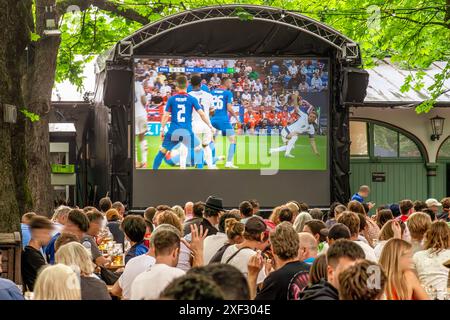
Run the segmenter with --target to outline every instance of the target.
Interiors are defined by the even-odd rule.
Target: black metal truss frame
[[[253,20],[271,22],[293,28],[312,35],[334,47],[338,50],[339,58],[351,62],[356,62],[360,57],[359,47],[357,43],[328,26],[308,17],[297,13],[271,7],[263,6],[233,4],[220,6],[207,7],[181,12],[145,26],[133,34],[120,41],[116,46],[114,54],[114,58],[125,59],[133,56],[134,49],[163,34],[188,25],[215,20],[242,19],[248,17]]]

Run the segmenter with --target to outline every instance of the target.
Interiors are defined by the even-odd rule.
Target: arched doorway
[[[423,144],[412,134],[387,123],[365,119],[351,119],[350,124],[350,138],[352,142],[350,150],[351,155],[350,170],[350,184],[352,192],[356,192],[359,186],[365,184],[369,185],[372,190],[369,201],[375,202],[377,206],[397,202],[402,199],[423,200],[427,198],[429,192],[426,167],[427,157]],[[436,193],[440,195],[443,188],[436,187]]]

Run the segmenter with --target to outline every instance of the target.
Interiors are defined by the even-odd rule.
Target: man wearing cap
[[[427,199],[425,202],[428,208],[428,209],[432,210],[435,214],[437,217],[439,214],[439,210],[442,205],[440,202],[433,198],[429,198],[431,199]]]
[[[205,203],[205,209],[203,215],[203,220],[200,225],[203,226],[203,230],[208,229],[208,236],[215,235],[218,231],[217,227],[216,227],[219,223],[220,217],[224,210],[222,202],[222,199],[214,196],[209,196]]]

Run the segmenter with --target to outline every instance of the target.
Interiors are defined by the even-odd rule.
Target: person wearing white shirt
[[[431,226],[426,235],[425,250],[419,251],[414,254],[413,257],[414,264],[420,281],[425,288],[429,288],[431,287],[436,291],[438,299],[443,299],[447,291],[447,282],[449,278],[449,269],[443,265],[450,260],[450,229],[445,221],[436,221],[431,224]]]
[[[144,90],[142,82],[138,81],[135,81],[135,135],[138,136],[139,143],[136,149],[136,167],[141,168],[146,167],[147,163],[147,141],[145,138],[145,134],[148,130],[147,123],[147,112],[145,106],[147,102],[146,97],[146,93]],[[141,155],[141,162],[137,161],[138,149],[140,149]]]
[[[320,78],[318,73],[316,72],[311,80],[311,89],[317,91],[321,91],[323,88],[323,86],[321,78]]]
[[[160,230],[153,238],[152,242],[155,254],[155,264],[151,266],[148,270],[138,275],[133,282],[131,288],[131,300],[153,300],[158,299],[161,292],[175,279],[184,275],[186,271],[176,268],[180,250],[180,233],[172,230]]]
[[[360,225],[360,220],[357,214],[353,212],[343,212],[336,221],[345,225],[349,228],[351,235],[351,240],[360,246],[363,250],[365,254],[365,259],[375,262],[379,261],[378,260],[372,247],[366,243],[362,241],[358,240]]]
[[[229,264],[234,266],[240,270],[247,279],[248,275],[248,264],[250,259],[258,250],[262,251],[268,246],[269,238],[266,232],[267,228],[265,223],[261,217],[253,216],[245,223],[244,240],[242,243],[229,246],[225,251],[221,259],[221,263]],[[257,278],[257,284],[262,283],[266,276],[264,268],[263,267]]]
[[[164,84],[160,89],[161,96],[165,97],[166,96],[170,96],[172,91],[172,87],[170,85],[169,86],[167,81],[168,80],[164,81]]]
[[[157,236],[160,231],[166,230],[181,234],[173,225],[163,224],[156,228],[153,232],[150,238],[150,248],[147,254],[141,255],[133,258],[128,261],[122,274],[118,280],[114,285],[111,291],[112,294],[116,296],[121,296],[123,300],[127,300],[131,299],[131,288],[134,281],[137,276],[143,273],[148,270],[151,266],[155,264],[155,255],[153,243],[155,236]]]

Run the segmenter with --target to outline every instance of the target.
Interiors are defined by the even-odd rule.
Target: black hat
[[[329,229],[324,229],[320,230],[321,234],[328,237],[328,239],[338,240],[339,239],[350,239],[351,237],[351,233],[348,227],[345,225],[341,223],[336,223]]]
[[[263,219],[261,217],[257,216],[251,216],[245,223],[245,231],[251,234],[256,234],[261,233],[267,230],[267,226]]]
[[[222,203],[222,199],[214,196],[209,196],[206,201],[205,203],[205,207],[215,210],[220,211],[224,211],[223,205]]]

